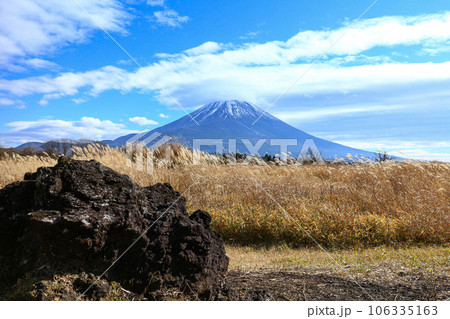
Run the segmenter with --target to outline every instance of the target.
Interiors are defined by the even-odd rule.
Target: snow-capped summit
[[[272,116],[267,113],[262,109],[251,103],[243,101],[233,100],[228,100],[226,101],[216,101],[203,106],[190,114],[196,122],[200,122],[204,120],[219,119],[238,119],[242,120],[245,119],[254,121],[259,118],[263,116],[273,118]]]

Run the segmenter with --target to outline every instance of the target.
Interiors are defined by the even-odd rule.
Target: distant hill
[[[29,142],[22,144],[16,147],[16,149],[21,150],[22,150],[28,147],[33,147],[40,151],[43,151],[43,143],[39,142]]]

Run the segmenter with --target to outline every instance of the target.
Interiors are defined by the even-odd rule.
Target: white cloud
[[[406,158],[422,160],[426,160],[446,162],[450,162],[450,153],[442,153],[421,148],[416,148],[418,149],[404,149],[396,150],[392,152],[392,155],[401,157]]]
[[[172,9],[170,9],[166,8],[166,9],[162,11],[158,11],[154,12],[154,19],[158,24],[165,25],[173,27],[179,27],[184,23],[188,22],[191,19],[187,16],[180,16],[178,12]]]
[[[88,100],[81,98],[76,98],[71,100],[76,104],[80,104],[85,102]]]
[[[147,3],[148,5],[153,6],[164,6],[165,2],[164,0],[148,0]]]
[[[401,16],[392,16],[369,19],[360,21],[347,32],[326,54],[338,55],[357,54],[378,46],[384,46],[424,44],[424,41],[442,41],[450,39],[450,12],[407,17]],[[320,54],[329,48],[331,44],[337,40],[348,27],[344,26],[336,30],[318,31],[304,31],[299,33],[287,41],[279,43],[283,56],[291,60],[309,57],[314,57]]]
[[[145,117],[140,117],[136,116],[136,117],[129,118],[129,121],[133,123],[137,124],[141,126],[152,125],[158,125],[159,123],[153,120],[149,119],[148,119]]]
[[[11,99],[7,98],[0,98],[0,106],[5,106],[14,105],[15,103],[15,101]]]
[[[21,104],[17,105],[13,108],[21,110],[26,109],[26,105],[24,104]]]
[[[23,101],[17,99],[13,99],[2,97],[0,97],[0,107],[5,106],[13,107],[16,109],[25,109],[26,107]]]
[[[60,93],[52,93],[50,94],[45,94],[41,100],[40,99],[39,104],[43,106],[47,105],[49,100],[56,99],[58,99],[64,96],[66,94]]]
[[[29,66],[41,68],[55,66],[50,62],[35,58],[41,55],[50,53],[61,47],[74,43],[85,41],[90,33],[99,27],[72,1],[48,0],[44,1],[22,0],[14,1],[0,1],[0,65],[7,69],[13,69],[14,65],[22,63]],[[126,23],[131,17],[125,10],[119,0],[105,0],[101,2],[93,0],[77,0],[105,30],[122,32]]]
[[[6,126],[11,127],[12,130],[0,132],[2,138],[2,142],[11,145],[16,145],[31,141],[44,141],[58,138],[70,138],[74,139],[85,138],[97,140],[115,138],[118,136],[131,133],[132,131],[126,129],[125,125],[112,122],[108,120],[101,120],[97,118],[87,117],[83,117],[78,121],[70,121],[58,120],[42,119],[35,121],[18,121],[6,123]]]
[[[108,89],[115,89],[119,90],[123,89],[127,78],[127,71],[113,66],[107,66],[92,71],[73,73],[71,72],[63,73],[55,77],[45,76],[25,78],[14,80],[8,80],[0,79],[0,91],[7,91],[15,95],[20,96],[28,95],[37,93],[44,94],[50,94],[73,95],[77,93],[79,89],[85,86],[91,86],[91,94],[97,94]]]
[[[30,67],[37,69],[54,69],[58,67],[58,65],[57,64],[50,61],[45,60],[37,58],[33,58],[23,61],[23,64]]]
[[[200,55],[205,54],[214,53],[218,51],[222,48],[222,45],[218,43],[210,41],[208,41],[198,46],[184,51],[186,54],[191,55]]]
[[[396,149],[415,149],[432,148],[436,148],[441,147],[450,148],[450,142],[446,141],[410,141],[400,140],[381,138],[367,138],[367,137],[363,140],[359,140],[341,139],[336,141],[339,143],[344,143],[355,148],[374,150],[388,151]]]
[[[245,35],[239,36],[239,39],[241,39],[245,40],[254,38],[262,32],[260,31],[249,31],[251,32],[247,32]]]
[[[169,118],[169,116],[163,113],[161,113],[160,112],[159,117],[164,118]]]
[[[450,162],[450,143],[447,141],[429,141],[425,140],[417,141],[410,141],[382,138],[384,139],[371,138],[367,138],[363,140],[355,140],[349,139],[339,140],[335,142],[359,149],[364,149],[366,150],[386,152],[391,155],[410,159],[425,160],[435,160],[439,161]]]

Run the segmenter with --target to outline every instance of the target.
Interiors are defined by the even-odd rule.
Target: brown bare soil
[[[248,295],[255,295],[255,291],[266,291],[265,295],[259,292],[259,296],[264,296],[259,300],[307,300],[311,301],[366,300],[388,300],[392,301],[411,300],[447,300],[450,296],[450,277],[446,274],[431,275],[420,272],[409,272],[380,269],[378,274],[373,276],[354,276],[354,280],[344,274],[324,269],[306,268],[292,270],[265,270],[239,271],[233,270],[228,273],[228,284],[239,292],[243,299]]]
[[[229,285],[239,292],[241,299],[249,299],[257,297],[261,300],[390,300],[446,300],[450,298],[450,251],[448,247],[436,246],[414,247],[400,247],[396,248],[384,246],[374,248],[325,251],[317,248],[308,248],[294,249],[282,246],[268,248],[233,246],[227,245],[226,250],[230,260],[230,270],[227,277]]]

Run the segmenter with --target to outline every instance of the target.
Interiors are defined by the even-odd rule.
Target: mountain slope
[[[347,154],[360,157],[373,158],[374,153],[348,147],[340,144],[321,139],[295,128],[271,115],[251,103],[233,100],[234,101],[219,101],[208,104],[177,120],[153,130],[143,136],[141,140],[156,132],[173,137],[180,142],[192,148],[194,139],[222,139],[225,152],[229,149],[229,139],[236,139],[237,152],[251,154],[242,140],[247,138],[254,146],[261,138],[266,140],[259,150],[258,155],[271,154],[280,154],[280,145],[271,145],[270,139],[288,139],[297,140],[297,145],[288,146],[288,151],[293,157],[298,155],[306,139],[312,139],[324,159],[332,160],[336,158],[346,158]],[[134,135],[132,134],[117,139],[108,143],[112,146],[123,146]],[[209,147],[205,146],[200,149],[211,152],[215,152],[215,147]],[[277,144],[277,140],[272,142]]]

